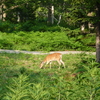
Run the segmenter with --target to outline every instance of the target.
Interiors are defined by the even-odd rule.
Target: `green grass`
[[[21,54],[16,54],[0,53],[0,100],[99,100],[100,96],[100,69],[97,67],[100,65],[95,62],[95,56],[90,54],[88,55],[84,53],[80,54],[67,54],[63,55],[63,60],[65,63],[66,67],[64,70],[63,66],[59,71],[58,66],[58,65],[55,61],[52,65],[52,69],[49,68],[49,65],[45,66],[47,68],[43,69],[41,69],[40,70],[39,65],[46,55],[37,55],[25,54],[19,53]]]

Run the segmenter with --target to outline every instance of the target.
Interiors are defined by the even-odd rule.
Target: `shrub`
[[[1,31],[0,36],[1,36],[0,41],[0,47],[3,49],[25,50],[34,51],[51,51],[64,50],[68,50],[72,49],[77,50],[88,50],[86,51],[92,50],[93,52],[93,48],[88,46],[89,45],[92,43],[93,46],[92,39],[93,41],[95,37],[92,37],[88,35],[88,39],[89,40],[85,41],[84,36],[78,35],[77,35],[78,33],[76,32],[75,36],[69,35],[71,31],[69,29],[68,33],[66,32],[38,32],[40,31],[35,32],[31,31],[32,32],[25,32],[21,31],[16,33],[2,33]]]

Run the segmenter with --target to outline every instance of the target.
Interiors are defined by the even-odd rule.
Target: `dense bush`
[[[8,21],[3,22],[1,21],[0,21],[0,31],[3,32],[11,33],[12,32],[26,31],[38,31],[42,32],[51,31],[51,32],[58,31],[66,30],[66,28],[56,25],[51,25],[53,26],[49,25],[48,25],[42,22],[37,22],[27,21],[23,23],[12,23]]]
[[[68,50],[72,49],[77,50],[92,50],[93,52],[93,48],[88,46],[88,45],[92,43],[92,45],[94,40],[95,42],[95,38],[93,34],[92,38],[90,35],[82,36],[84,35],[76,35],[79,34],[79,30],[73,30],[75,31],[70,30],[69,31],[61,32],[38,32],[40,31],[35,32],[31,31],[32,32],[24,32],[22,31],[14,33],[4,33],[0,32],[0,48],[2,49],[6,49],[21,50],[38,51],[51,51],[55,50],[53,51],[60,50]],[[84,40],[87,39],[86,41]],[[88,36],[88,40],[87,38]]]

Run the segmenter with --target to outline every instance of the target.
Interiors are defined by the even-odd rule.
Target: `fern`
[[[8,91],[5,95],[5,99],[12,100],[24,100],[22,99],[28,96],[28,92],[27,89],[30,84],[26,81],[28,81],[28,77],[23,75],[21,75],[17,78],[14,78],[12,79],[7,87]]]

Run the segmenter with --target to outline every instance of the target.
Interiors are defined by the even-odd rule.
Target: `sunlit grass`
[[[81,99],[88,100],[94,100],[94,99],[98,100],[99,96],[100,89],[100,77],[99,79],[100,73],[100,69],[97,67],[100,65],[95,62],[95,55],[88,55],[84,53],[80,54],[64,54],[63,57],[63,61],[65,62],[66,68],[64,69],[62,65],[60,70],[59,68],[58,70],[58,63],[56,62],[52,63],[52,67],[50,70],[49,65],[45,66],[45,69],[41,69],[40,70],[39,65],[46,55],[39,55],[25,54],[19,53],[21,54],[16,54],[0,53],[0,99],[3,100],[21,100],[56,100],[81,100]]]

